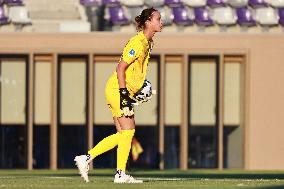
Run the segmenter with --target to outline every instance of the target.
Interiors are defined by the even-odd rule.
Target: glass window
[[[218,56],[198,56],[194,57],[189,57],[190,64],[189,89],[189,123],[189,161],[188,168],[217,168],[217,122],[217,117],[216,113],[217,107],[217,93],[217,66],[219,62]]]
[[[47,62],[44,62],[36,61],[35,72],[35,113],[34,118],[35,120],[35,124],[50,124],[51,118],[51,63]]]
[[[110,58],[106,56],[105,59],[103,59],[95,58],[94,71],[94,123],[97,124],[109,124],[113,125],[113,121],[111,112],[108,107],[106,103],[105,96],[105,88],[107,81],[109,78],[114,72],[116,68],[117,62],[119,59],[119,57],[114,58],[110,59]]]
[[[1,62],[1,124],[25,124],[26,120],[26,65],[24,59],[2,59]]]
[[[77,58],[71,59],[66,59],[62,58],[60,65],[60,96],[59,96],[61,104],[60,105],[60,124],[86,124],[86,60]]]
[[[82,55],[60,55],[58,59],[59,61],[59,87],[59,111],[58,140],[58,168],[74,168],[74,163],[73,158],[69,157],[74,157],[79,154],[84,154],[87,150],[87,123],[86,119],[87,115],[87,94],[87,70],[88,56]]]
[[[0,60],[0,128],[0,168],[25,168],[27,164],[27,140],[26,133],[27,135],[26,118],[26,108],[27,76],[26,74],[27,70],[28,56],[22,55],[1,55]]]
[[[244,136],[244,121],[242,121],[243,117],[241,115],[244,99],[244,77],[244,56],[225,56],[224,60],[224,120],[223,137],[224,141],[223,148],[223,152],[224,168],[243,168],[244,162],[244,148],[243,144]]]

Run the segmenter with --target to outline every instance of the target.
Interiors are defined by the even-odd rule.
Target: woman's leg
[[[121,131],[120,130],[121,135],[122,135],[118,144],[117,153],[117,172],[115,176],[114,181],[116,183],[143,183],[143,181],[142,180],[138,180],[129,175],[126,174],[125,171],[128,158],[131,147],[132,139],[134,135],[135,131],[135,125],[134,116],[130,117],[122,117],[118,118],[118,121],[120,125]]]
[[[88,165],[94,158],[103,153],[113,148],[118,145],[118,141],[119,142],[122,135],[121,134],[119,131],[121,130],[118,120],[114,116],[113,120],[118,132],[105,138],[96,145],[93,149],[89,150],[87,155],[84,155],[76,156],[74,160],[75,161],[81,175],[87,183],[88,181],[89,183],[88,175],[89,165]]]
[[[113,117],[113,119],[117,132],[120,132],[122,129],[117,118],[115,117]]]
[[[111,135],[105,138],[98,143],[95,147],[88,151],[88,153],[90,156],[88,163],[92,161],[94,158],[103,153],[112,149],[116,146],[117,146],[122,136],[120,131],[121,129],[120,125],[116,117],[113,117],[114,123],[116,127],[117,131],[117,133]]]
[[[117,170],[120,170],[125,172],[127,162],[129,155],[129,151],[130,153],[132,139],[134,135],[135,131],[135,124],[134,117],[123,117],[125,116],[118,118],[118,121],[121,129],[120,134],[121,132],[121,137],[119,143],[118,142],[117,157]]]

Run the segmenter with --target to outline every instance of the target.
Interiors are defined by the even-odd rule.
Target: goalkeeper
[[[135,132],[135,125],[133,103],[134,103],[133,96],[142,86],[146,77],[147,68],[151,50],[152,50],[153,42],[152,38],[156,32],[161,32],[163,25],[159,11],[153,8],[147,8],[142,11],[140,15],[135,18],[137,25],[138,33],[130,39],[124,48],[121,58],[114,73],[107,82],[105,92],[106,99],[108,107],[110,108],[117,131],[118,132],[105,138],[96,145],[93,149],[89,150],[87,155],[76,156],[74,160],[75,161],[81,175],[87,183],[89,181],[88,176],[88,165],[94,158],[107,151],[117,146],[117,170],[114,179],[114,183],[140,183],[144,181],[135,179],[131,176],[126,174],[126,166],[131,146],[132,139]]]

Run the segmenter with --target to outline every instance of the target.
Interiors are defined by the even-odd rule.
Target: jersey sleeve
[[[138,42],[134,40],[133,41],[129,41],[125,47],[124,48],[122,55],[122,60],[126,62],[127,64],[131,64],[136,59],[140,56],[142,49],[142,45]]]

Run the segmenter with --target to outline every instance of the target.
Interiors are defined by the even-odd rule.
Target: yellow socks
[[[133,138],[135,132],[135,129],[130,130],[123,130],[120,132],[118,132],[105,138],[101,141],[92,149],[87,152],[91,156],[91,160],[88,161],[90,161],[99,155],[113,148],[118,145],[117,152],[117,170],[120,170],[125,171],[128,158],[131,147],[132,138]]]
[[[90,154],[91,158],[92,159],[105,152],[115,147],[119,142],[122,135],[121,133],[117,132],[118,133],[109,136],[105,138],[101,141],[92,149],[88,151],[88,154]]]
[[[132,138],[133,138],[135,131],[135,129],[131,129],[133,130],[122,130],[121,133],[121,137],[118,144],[117,153],[117,170],[120,170],[125,171],[126,167],[126,165],[128,158],[131,147]]]

